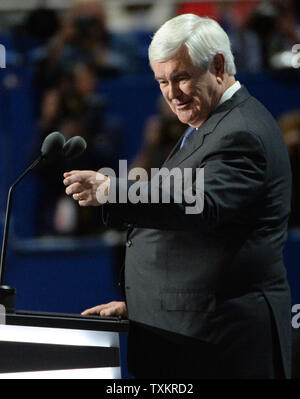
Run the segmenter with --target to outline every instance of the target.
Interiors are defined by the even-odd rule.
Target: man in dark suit
[[[125,179],[109,177],[92,171],[74,171],[65,173],[66,192],[83,206],[103,204],[103,216],[108,226],[127,224],[128,230],[125,270],[125,291],[126,303],[115,303],[102,306],[93,308],[85,313],[112,314],[128,314],[130,325],[128,355],[129,369],[135,377],[250,378],[287,378],[291,376],[290,293],[282,258],[282,250],[286,239],[290,200],[291,177],[288,156],[279,128],[269,112],[235,80],[235,68],[227,35],[215,21],[187,14],[168,21],[155,34],[149,49],[150,63],[165,99],[178,118],[190,127],[163,165],[169,172],[193,170],[192,192],[203,198],[196,198],[196,212],[187,213],[188,201],[182,194],[179,202],[173,179],[169,186],[170,203],[162,201],[163,182],[157,185],[160,197],[158,203],[151,202],[150,194],[153,180],[140,185],[143,202],[131,201],[130,191],[136,182]],[[204,191],[198,195],[196,173],[200,169],[204,171]],[[119,194],[113,201],[112,192]]]

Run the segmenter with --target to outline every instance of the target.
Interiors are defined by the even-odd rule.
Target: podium
[[[74,379],[110,379],[121,378],[120,345],[119,334],[128,332],[128,321],[114,317],[108,318],[103,318],[96,316],[82,316],[74,314],[66,314],[39,312],[16,311],[16,313],[6,314],[5,324],[0,324],[0,379],[23,379],[27,378],[40,379]]]

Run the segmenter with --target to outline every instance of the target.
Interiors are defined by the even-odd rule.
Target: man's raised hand
[[[109,191],[110,185],[110,178],[98,172],[86,170],[82,171],[76,170],[64,173],[64,178],[63,182],[65,186],[67,186],[65,191],[67,195],[72,196],[74,200],[76,200],[80,206],[98,206],[103,204],[107,202],[108,198]]]

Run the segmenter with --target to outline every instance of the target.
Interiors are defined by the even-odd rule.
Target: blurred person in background
[[[47,79],[49,86],[62,71],[69,71],[73,69],[73,65],[77,63],[87,63],[93,67],[98,77],[108,77],[119,76],[125,71],[128,66],[129,60],[119,52],[114,51],[111,46],[109,34],[106,25],[106,15],[104,6],[102,1],[92,1],[84,2],[78,1],[68,11],[61,20],[60,26],[56,33],[49,43],[46,55],[40,67],[40,75]]]
[[[44,57],[48,44],[58,31],[60,24],[60,20],[58,12],[53,9],[39,7],[28,12],[20,22],[14,24],[5,32],[11,36],[11,41],[8,47],[8,51],[13,50],[18,55],[16,58],[17,64],[33,65]]]
[[[43,97],[40,111],[41,115],[38,125],[39,137],[36,144],[40,146],[45,137],[50,133],[58,130],[68,139],[74,136],[81,136],[87,141],[87,149],[79,159],[58,162],[54,165],[48,165],[46,162],[39,167],[37,174],[39,178],[40,192],[37,216],[38,233],[43,235],[54,234],[92,234],[101,231],[101,227],[93,209],[83,210],[76,206],[64,196],[64,192],[57,182],[63,168],[81,168],[87,164],[92,168],[98,169],[100,163],[115,168],[118,160],[122,141],[122,133],[121,126],[113,123],[107,116],[107,103],[98,88],[99,80],[93,67],[87,64],[80,63],[73,65],[73,73],[62,74],[57,86],[46,91]]]
[[[289,227],[300,227],[300,110],[296,110],[294,111],[288,112],[280,117],[278,122],[286,144],[289,154],[291,163],[292,173],[292,191],[291,212],[289,220]]]
[[[291,52],[292,46],[296,43],[300,43],[300,30],[299,17],[296,11],[296,3],[291,0],[276,0],[272,1],[263,1],[251,12],[245,22],[240,26],[234,28],[230,33],[237,66],[240,71],[249,72],[259,72],[263,70],[277,70],[282,68],[282,62],[279,57],[285,52]]]

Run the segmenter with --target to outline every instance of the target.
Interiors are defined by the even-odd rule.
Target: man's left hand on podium
[[[122,301],[114,301],[104,304],[98,305],[94,307],[87,309],[80,314],[85,315],[97,315],[103,317],[110,317],[115,316],[119,317],[126,318],[128,317],[126,304]]]

